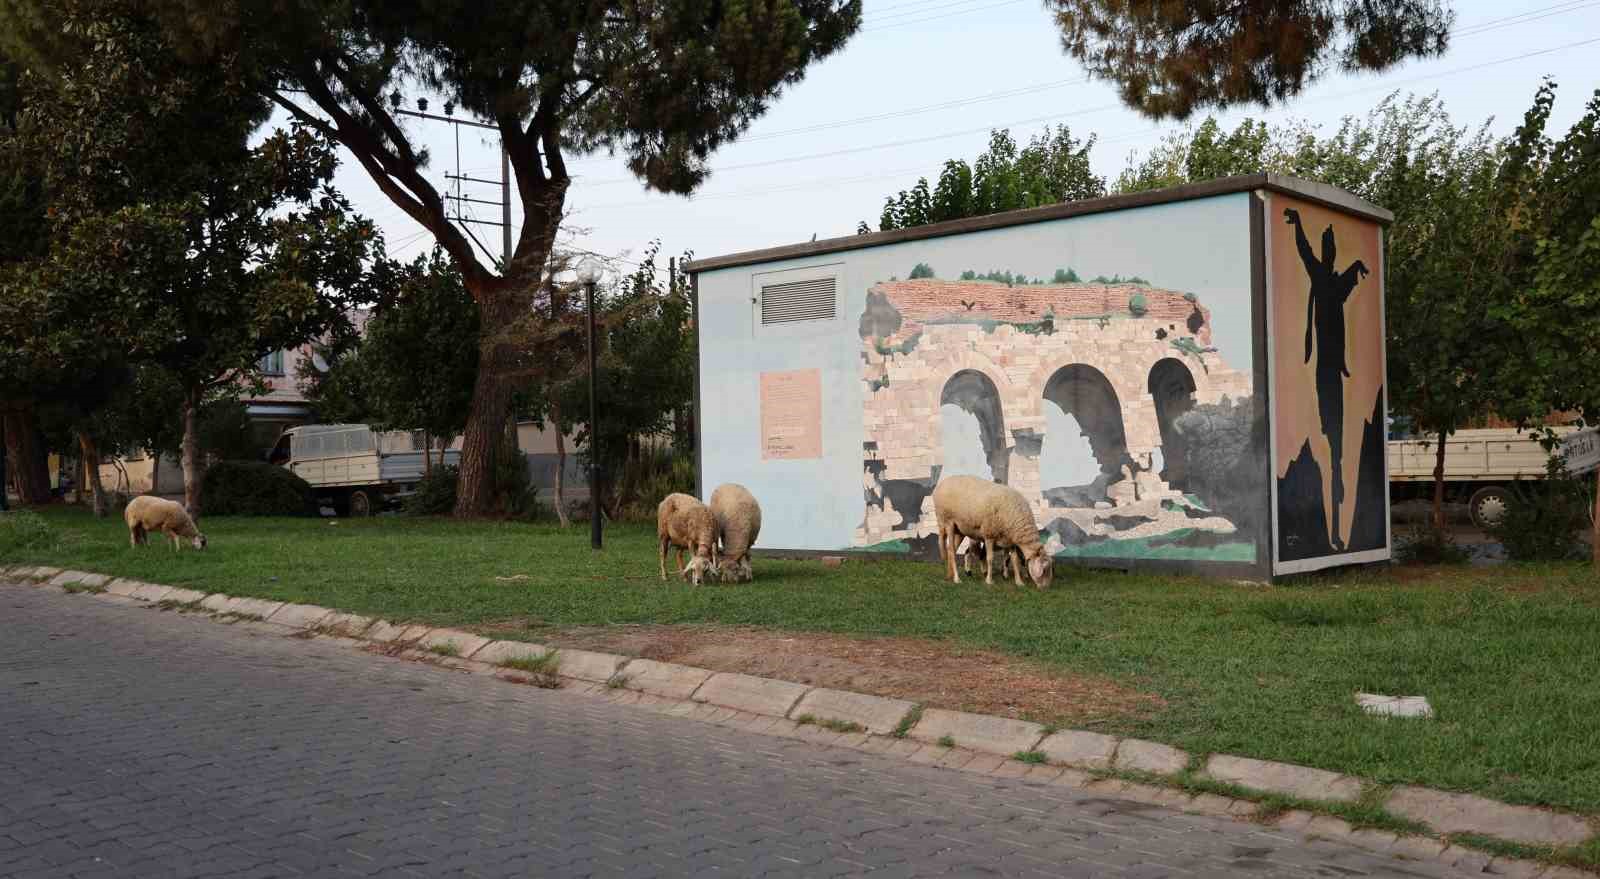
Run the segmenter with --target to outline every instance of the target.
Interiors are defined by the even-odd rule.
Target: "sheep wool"
[[[1035,584],[1040,588],[1046,588],[1052,579],[1053,561],[1040,541],[1035,519],[1025,499],[1016,490],[974,477],[961,475],[944,478],[934,490],[933,497],[939,532],[940,553],[952,582],[961,582],[956,562],[958,544],[963,536],[986,543],[986,582],[992,583],[992,563],[997,548],[1014,546],[1020,553]],[[1022,585],[1020,565],[1013,571],[1017,585]]]
[[[720,543],[719,565],[723,571],[723,578],[731,583],[754,580],[750,551],[758,536],[761,522],[761,509],[755,498],[744,486],[728,482],[716,488],[711,495],[709,507],[716,521]]]
[[[710,510],[697,499],[687,494],[675,493],[666,496],[658,506],[658,527],[659,555],[661,579],[666,580],[666,557],[669,546],[677,547],[677,559],[681,574],[695,585],[700,585],[704,576],[719,573],[716,558],[717,523]],[[691,555],[688,564],[684,564],[685,549]]]
[[[128,527],[131,546],[146,545],[151,532],[163,533],[171,539],[174,551],[179,550],[181,539],[188,539],[195,549],[206,549],[207,541],[181,504],[150,495],[135,497],[128,505],[123,514]]]

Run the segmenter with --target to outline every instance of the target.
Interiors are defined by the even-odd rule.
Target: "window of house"
[[[280,376],[284,374],[284,352],[280,350],[272,352],[262,357],[258,363],[259,370],[265,375]]]

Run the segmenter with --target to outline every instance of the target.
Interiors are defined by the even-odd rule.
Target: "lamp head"
[[[585,285],[591,285],[599,283],[604,274],[605,266],[604,262],[593,255],[585,255],[578,262],[575,267],[578,280]]]

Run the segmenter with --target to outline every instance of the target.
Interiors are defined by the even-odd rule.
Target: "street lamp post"
[[[598,419],[596,385],[597,363],[595,289],[603,273],[604,265],[593,256],[586,256],[577,264],[577,273],[586,290],[589,402],[589,482],[591,517],[591,548],[597,550],[602,549],[602,530],[599,479],[598,444]]]

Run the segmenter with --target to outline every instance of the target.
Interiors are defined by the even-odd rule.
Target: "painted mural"
[[[1270,250],[1269,262],[1273,349],[1273,435],[1278,529],[1277,562],[1299,562],[1383,549],[1388,545],[1385,455],[1384,344],[1382,322],[1381,233],[1378,225],[1295,199],[1274,195],[1269,206]]]
[[[864,439],[862,481],[865,514],[852,539],[854,549],[933,552],[937,531],[930,493],[943,476],[966,472],[1009,485],[1028,498],[1052,553],[1059,556],[1255,562],[1257,528],[1264,526],[1266,486],[1252,396],[1249,288],[1243,287],[1224,305],[1203,302],[1196,294],[1141,278],[1101,277],[1085,283],[1070,268],[1057,268],[1048,280],[970,269],[947,281],[919,262],[906,280],[889,279],[870,284],[859,320]],[[1229,331],[1212,332],[1224,317]]]

